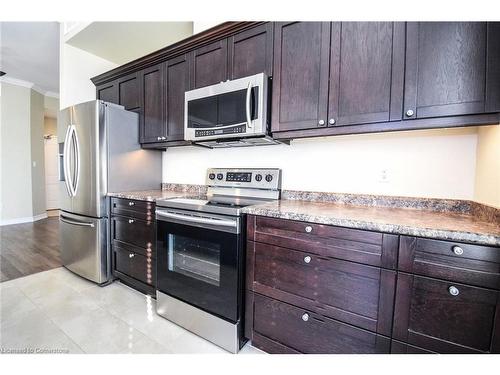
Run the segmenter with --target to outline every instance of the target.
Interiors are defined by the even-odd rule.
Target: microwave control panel
[[[244,123],[244,124],[222,129],[209,129],[203,130],[199,129],[195,130],[195,137],[202,137],[218,135],[234,134],[238,134],[245,133],[246,131],[246,123]]]

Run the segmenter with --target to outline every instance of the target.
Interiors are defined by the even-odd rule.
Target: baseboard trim
[[[37,216],[19,218],[3,220],[0,222],[0,226],[4,226],[17,224],[33,222],[44,219],[48,217],[47,213],[43,213],[45,214],[35,215]]]

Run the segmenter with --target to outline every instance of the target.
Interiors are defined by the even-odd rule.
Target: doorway
[[[56,136],[52,135],[47,135],[44,140],[45,162],[46,205],[46,209],[49,216],[57,216],[60,207],[59,202],[59,187],[58,164],[58,141]]]

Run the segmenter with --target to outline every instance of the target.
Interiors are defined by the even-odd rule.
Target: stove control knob
[[[271,182],[273,180],[273,176],[271,174],[267,174],[265,178],[267,182]]]
[[[255,179],[258,183],[259,182],[262,180],[262,176],[261,174],[257,174],[255,177]]]
[[[215,175],[214,173],[210,173],[209,175],[209,179],[212,180],[214,180],[216,176]]]
[[[222,173],[218,173],[217,176],[217,178],[218,180],[222,180],[223,178],[223,174]]]

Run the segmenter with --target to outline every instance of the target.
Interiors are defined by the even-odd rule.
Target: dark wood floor
[[[61,265],[59,243],[59,221],[58,217],[49,217],[49,218],[30,223],[10,225],[0,227],[0,280],[1,282],[13,279],[62,266]]]

